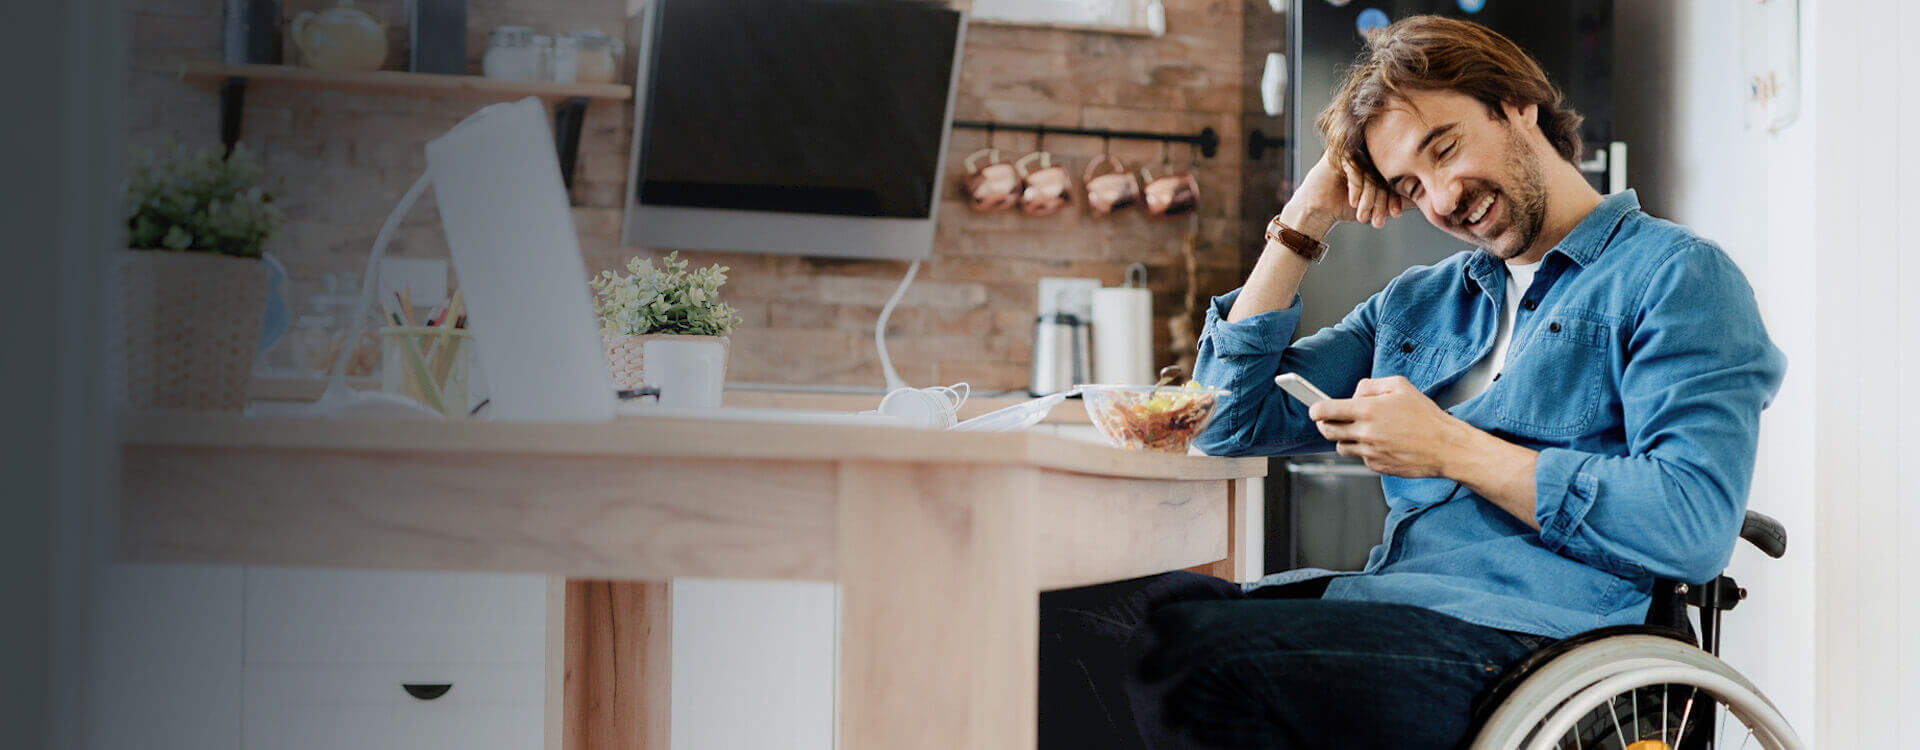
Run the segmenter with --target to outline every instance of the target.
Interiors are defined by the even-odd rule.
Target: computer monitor
[[[633,143],[623,239],[626,245],[665,249],[740,251],[834,257],[912,260],[930,257],[965,28],[964,15],[935,3],[906,0],[640,0],[633,19],[637,68]]]

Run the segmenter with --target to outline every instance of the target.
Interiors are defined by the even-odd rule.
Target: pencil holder
[[[411,397],[449,417],[465,417],[468,412],[468,376],[471,358],[471,333],[467,329],[435,326],[423,327],[404,327],[391,326],[381,329],[383,349],[383,390]]]

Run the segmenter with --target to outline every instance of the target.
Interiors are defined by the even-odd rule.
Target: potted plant
[[[595,309],[599,315],[610,368],[617,388],[627,389],[638,386],[643,378],[643,344],[650,340],[708,341],[721,349],[721,379],[731,331],[740,320],[734,308],[718,300],[718,290],[725,281],[729,267],[714,265],[691,271],[676,251],[664,257],[659,268],[650,260],[638,257],[628,260],[626,276],[607,270],[590,282],[595,294]]]
[[[260,260],[264,244],[281,229],[283,214],[260,184],[261,169],[250,153],[237,145],[229,155],[212,146],[194,151],[170,142],[157,150],[134,149],[126,184],[127,247],[115,264],[119,311],[117,390],[128,405],[144,408],[233,411],[244,410],[256,345],[259,341],[271,272]]]

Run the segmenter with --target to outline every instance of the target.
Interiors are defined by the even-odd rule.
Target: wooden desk
[[[853,750],[909,748],[1031,748],[1036,734],[1037,592],[1213,563],[1228,571],[1250,542],[1231,532],[1249,502],[1245,480],[1265,474],[1265,461],[1145,454],[1027,432],[992,434],[639,418],[587,425],[272,419],[200,414],[134,414],[124,420],[118,549],[127,558],[145,561],[537,573],[572,579],[663,582],[678,576],[835,581],[840,584],[839,746]],[[565,696],[549,714],[549,743],[570,750],[667,747],[664,582],[630,587],[568,583],[563,644],[550,648],[549,687]]]

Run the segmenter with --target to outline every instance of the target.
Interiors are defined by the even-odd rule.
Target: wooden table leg
[[[1038,596],[1030,540],[1036,469],[1016,467],[847,462],[839,472],[838,576],[842,585],[839,687],[840,749],[871,750],[922,747],[1006,750],[1033,749],[1037,732]]]
[[[623,582],[568,580],[565,586],[564,664],[561,750],[669,750],[671,663],[671,588],[669,582]]]
[[[1250,482],[1244,478],[1225,482],[1228,493],[1227,535],[1228,545],[1226,557],[1215,562],[1193,567],[1189,571],[1217,577],[1230,581],[1239,582],[1250,579],[1246,577],[1249,566],[1248,556],[1253,548],[1251,534],[1259,532],[1247,521],[1251,509]],[[1256,571],[1252,578],[1259,578]]]

